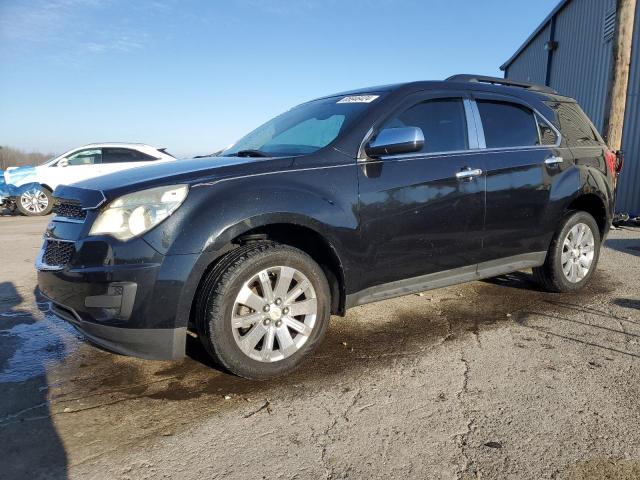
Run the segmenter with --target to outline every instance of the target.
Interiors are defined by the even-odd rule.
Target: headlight
[[[122,196],[111,202],[99,215],[91,228],[90,235],[108,234],[120,240],[128,240],[148,231],[166,219],[182,204],[188,193],[188,187],[184,185],[175,185],[145,190]]]

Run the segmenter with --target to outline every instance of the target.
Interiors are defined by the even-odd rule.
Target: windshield
[[[274,118],[256,129],[219,154],[222,156],[241,155],[266,156],[277,156],[304,155],[312,153],[328,145],[342,132],[353,123],[369,104],[377,99],[378,95],[358,95],[360,96],[333,97],[312,101],[298,106]]]

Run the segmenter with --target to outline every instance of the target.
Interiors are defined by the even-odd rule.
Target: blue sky
[[[498,69],[554,7],[558,0],[195,0],[0,0],[0,143],[31,151],[58,152],[87,143],[101,141],[136,141],[167,148],[179,156],[210,153],[234,141],[264,121],[298,103],[322,95],[365,86],[423,79],[440,79],[455,73],[501,74]]]

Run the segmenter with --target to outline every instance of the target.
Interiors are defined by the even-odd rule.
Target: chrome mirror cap
[[[421,129],[417,127],[402,127],[400,128],[389,128],[381,130],[365,147],[365,151],[368,156],[374,158],[386,155],[403,154],[416,152],[422,149],[425,142],[424,135]]]

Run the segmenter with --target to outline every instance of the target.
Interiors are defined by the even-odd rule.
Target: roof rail
[[[518,87],[527,89],[532,91],[556,94],[559,93],[551,87],[513,80],[503,78],[468,74],[457,74],[459,75],[454,75],[446,79],[446,81],[465,82],[475,82]]]

